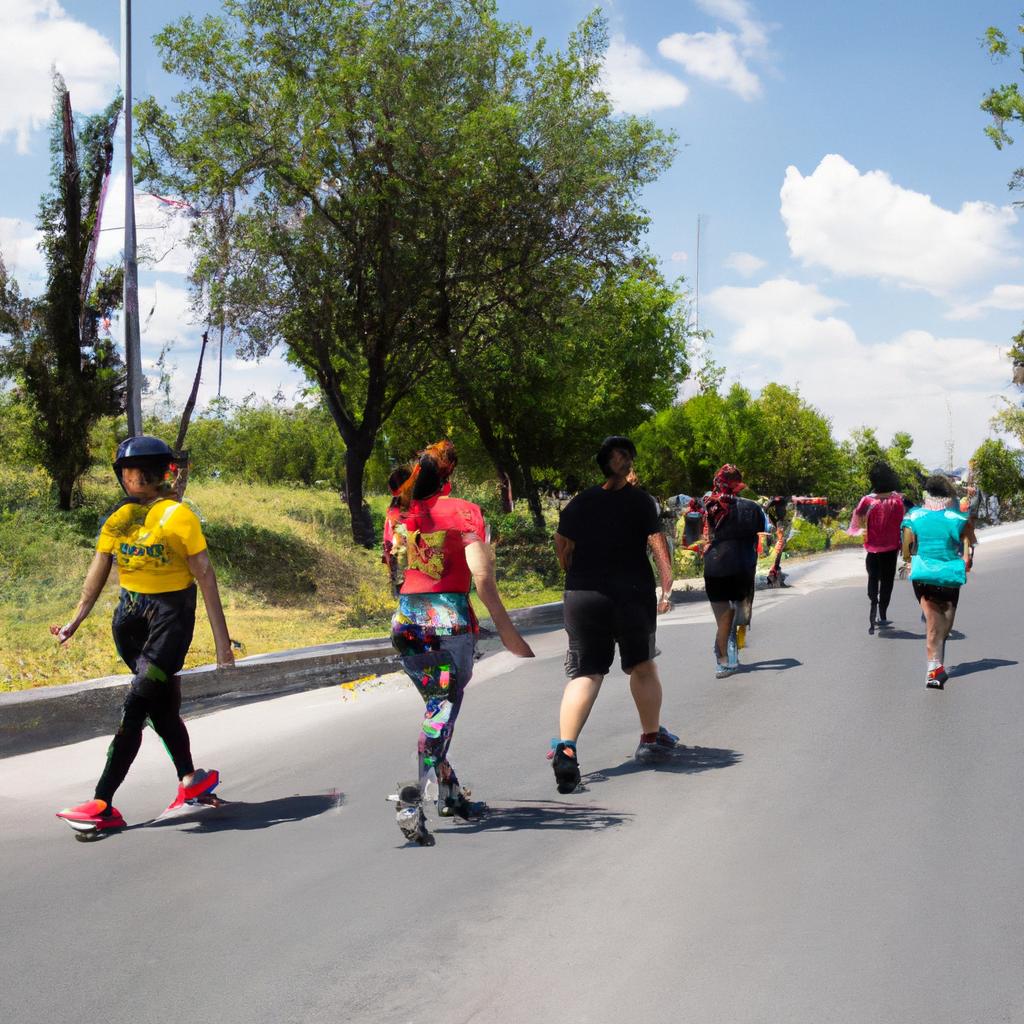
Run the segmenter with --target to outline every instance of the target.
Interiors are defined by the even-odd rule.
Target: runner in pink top
[[[898,491],[899,481],[888,463],[878,462],[870,468],[869,477],[873,491],[863,497],[855,508],[848,533],[855,535],[864,534],[868,580],[868,595],[870,603],[869,633],[874,634],[876,625],[884,629],[892,625],[887,614],[895,577],[897,558],[901,543],[901,524],[905,511],[902,494]]]

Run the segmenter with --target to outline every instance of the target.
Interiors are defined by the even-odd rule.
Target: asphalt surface
[[[557,721],[564,648],[560,631],[532,635],[537,660],[525,662],[500,653],[479,663],[451,752],[463,778],[492,809],[479,823],[436,822],[434,848],[405,847],[385,795],[412,775],[421,702],[409,686],[393,679],[367,692],[319,690],[217,711],[189,722],[198,765],[220,768],[228,807],[144,827],[173,796],[174,772],[152,734],[116,800],[132,828],[93,844],[78,843],[52,812],[90,797],[107,742],[99,739],[0,761],[4,822],[0,834],[0,1020],[29,1024],[96,1019],[111,1024],[181,1021],[238,1024],[309,1022],[621,1022],[671,1020],[737,1024],[998,1024],[1024,1021],[1024,636],[1019,615],[1024,533],[986,532],[946,657],[952,675],[943,692],[924,689],[923,626],[908,583],[897,583],[890,633],[868,637],[862,558],[853,552],[794,569],[791,590],[759,593],[743,673],[714,680],[710,615],[704,603],[682,605],[662,618],[659,631],[666,723],[688,745],[670,765],[641,769],[631,760],[639,729],[621,672],[610,675],[579,746],[586,788],[567,797],[557,794],[545,752]]]

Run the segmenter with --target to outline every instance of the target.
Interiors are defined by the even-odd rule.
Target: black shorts
[[[183,665],[193,638],[198,588],[193,584],[183,590],[156,594],[141,594],[122,589],[112,622],[113,638],[119,655],[133,672],[137,670],[137,660],[142,656],[170,677],[179,672]]]
[[[753,597],[755,586],[756,568],[749,571],[725,576],[705,576],[705,589],[708,600],[714,603],[745,600]]]
[[[958,604],[960,587],[951,587],[911,581],[915,596],[919,602],[923,598],[939,603],[952,603],[955,609]]]
[[[564,591],[564,622],[568,637],[568,648],[565,660],[566,675],[571,679],[581,676],[608,674],[614,660],[615,645],[618,643],[621,667],[626,674],[641,663],[655,657],[655,642],[657,606],[655,593],[654,589],[611,595],[591,590]]]

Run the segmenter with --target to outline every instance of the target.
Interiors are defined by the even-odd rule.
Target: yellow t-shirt
[[[207,546],[198,517],[185,505],[169,499],[160,499],[148,505],[129,502],[116,509],[103,524],[97,542],[97,551],[115,556],[121,585],[124,589],[147,594],[179,591],[191,586],[194,580],[186,558],[205,550]]]

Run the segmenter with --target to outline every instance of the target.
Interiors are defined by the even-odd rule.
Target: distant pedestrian
[[[733,464],[725,464],[714,475],[712,490],[703,501],[706,546],[703,555],[705,590],[717,623],[714,647],[716,678],[729,676],[739,670],[740,629],[745,630],[751,621],[760,534],[770,530],[770,524],[762,507],[755,501],[737,496],[746,486],[738,469]]]
[[[848,532],[854,535],[864,534],[865,562],[868,578],[867,591],[869,599],[869,634],[874,634],[876,627],[884,629],[892,625],[888,613],[896,572],[898,555],[901,544],[901,523],[905,514],[904,498],[899,489],[899,480],[890,466],[885,461],[878,461],[871,466],[868,474],[873,491],[861,498],[854,510]]]
[[[669,758],[678,740],[661,725],[662,688],[655,660],[656,615],[671,608],[672,575],[665,538],[660,529],[658,510],[650,495],[627,482],[637,453],[631,439],[615,435],[604,440],[596,457],[606,482],[582,491],[562,510],[555,538],[559,562],[565,572],[564,619],[569,642],[564,666],[569,680],[563,693],[559,716],[559,737],[553,741],[552,763],[559,793],[572,793],[581,780],[576,744],[614,659],[617,644],[622,670],[629,675],[631,694],[640,717],[641,737],[634,757],[644,763]],[[659,599],[647,552],[653,551],[661,582]]]
[[[972,566],[976,539],[974,529],[967,514],[959,510],[955,488],[950,478],[936,473],[924,483],[923,505],[909,512],[902,522],[903,532],[902,555],[905,563],[911,562],[910,577],[926,621],[927,687],[941,689],[948,677],[945,665],[945,643],[953,627],[961,589]]]
[[[445,439],[425,449],[411,465],[409,474],[393,474],[392,483],[398,502],[385,521],[385,560],[399,588],[398,605],[392,620],[392,640],[405,670],[426,706],[417,744],[418,776],[416,782],[402,787],[397,795],[398,823],[407,839],[424,845],[432,843],[422,806],[428,781],[437,781],[439,815],[469,817],[477,811],[466,797],[448,753],[465,691],[472,675],[479,626],[469,596],[471,582],[491,617],[502,644],[514,655],[533,658],[533,652],[513,624],[497,591],[489,529],[478,505],[450,496],[451,476],[457,464],[456,448]]]
[[[189,507],[173,499],[176,456],[162,440],[145,434],[123,441],[112,466],[126,497],[104,521],[75,615],[67,624],[50,628],[61,643],[67,643],[91,611],[104,588],[113,564],[117,565],[121,590],[111,627],[118,654],[134,674],[122,710],[121,723],[108,749],[106,766],[96,786],[93,800],[57,814],[81,833],[125,827],[125,821],[112,802],[140,748],[144,726],[150,723],[173,760],[179,783],[173,807],[209,794],[219,782],[219,772],[194,768],[188,732],[180,716],[182,668],[193,637],[197,586],[201,589],[215,643],[218,667],[232,667],[234,660],[215,575],[199,519]]]

